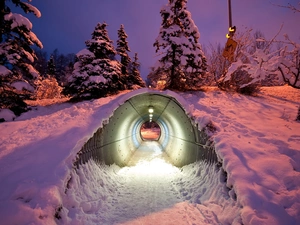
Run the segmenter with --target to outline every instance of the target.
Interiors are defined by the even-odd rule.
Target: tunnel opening
[[[160,137],[161,133],[161,130],[159,126],[156,122],[149,120],[142,124],[140,131],[141,136],[144,142],[145,141],[158,141]]]
[[[169,210],[171,215],[180,207],[186,208],[186,202],[193,202],[197,204],[211,198],[214,205],[218,202],[222,205],[236,210],[238,207],[224,190],[226,190],[226,174],[222,168],[215,151],[214,143],[209,135],[215,131],[212,121],[200,129],[187,110],[188,106],[176,93],[151,91],[134,95],[125,96],[124,101],[119,101],[119,105],[115,109],[112,116],[93,135],[83,146],[78,153],[74,163],[75,169],[68,180],[66,190],[67,196],[82,196],[80,207],[66,206],[70,211],[80,213],[87,211],[86,215],[92,215],[93,209],[100,219],[108,224],[114,224],[119,223],[130,224],[136,221],[152,221],[152,214],[159,217]],[[141,132],[148,122],[155,123],[155,127],[159,127],[160,131],[159,136],[156,141],[143,139]],[[153,108],[152,116],[150,117],[149,108]],[[86,195],[86,188],[92,189]],[[99,201],[93,200],[98,198],[102,196]],[[90,196],[90,193],[95,193],[95,196]],[[205,210],[210,211],[208,206]]]
[[[95,132],[93,136],[84,145],[78,153],[74,164],[78,167],[92,158],[98,163],[115,164],[122,167],[127,165],[131,158],[143,142],[147,141],[145,137],[141,134],[144,126],[150,122],[160,129],[159,137],[155,140],[161,146],[163,153],[167,156],[172,164],[179,167],[201,160],[211,163],[217,163],[218,159],[214,149],[213,141],[210,138],[207,131],[210,125],[199,130],[198,125],[191,117],[187,111],[188,105],[185,100],[175,93],[170,91],[157,91],[144,88],[144,92],[138,91],[129,93],[129,95],[124,97],[122,102],[114,109],[113,114],[104,125]]]

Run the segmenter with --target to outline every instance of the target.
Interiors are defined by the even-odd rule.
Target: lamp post
[[[228,0],[228,7],[229,21],[229,27],[232,27],[232,19],[231,4],[231,0]]]
[[[232,38],[236,30],[236,27],[234,26],[232,26],[232,15],[231,4],[231,0],[228,0],[228,8],[229,24],[229,34],[226,35],[227,38]]]
[[[236,26],[232,26],[232,17],[231,4],[231,0],[228,0],[228,7],[229,25],[229,33],[226,34],[226,36],[228,39],[223,52],[223,56],[230,61],[233,61],[234,59],[234,54],[237,44],[237,42],[233,40],[233,37],[236,30]]]

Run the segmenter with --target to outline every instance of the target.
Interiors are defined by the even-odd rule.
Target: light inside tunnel
[[[151,106],[149,106],[148,111],[151,115],[154,111],[153,107]]]

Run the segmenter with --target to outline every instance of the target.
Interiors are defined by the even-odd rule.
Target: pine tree
[[[48,56],[47,52],[40,49],[35,49],[35,53],[37,58],[32,64],[33,67],[38,71],[41,76],[45,77],[47,73],[47,70]]]
[[[68,93],[73,93],[73,99],[87,99],[104,97],[105,96],[116,93],[124,86],[120,81],[121,71],[121,65],[115,58],[116,53],[112,42],[109,38],[106,28],[107,24],[105,23],[98,23],[92,35],[92,39],[87,41],[86,42],[86,49],[84,49],[77,54],[77,61],[74,66],[72,77],[70,77],[70,86],[67,90]]]
[[[53,56],[51,56],[47,64],[47,75],[49,75],[53,77],[55,77],[56,71],[56,67],[54,61]]]
[[[92,34],[92,39],[87,41],[86,42],[87,49],[94,54],[96,59],[111,59],[111,60],[115,59],[116,52],[113,45],[113,41],[109,38],[108,33],[106,28],[108,24],[104,23],[98,23],[95,28],[94,32]]]
[[[25,17],[16,13],[12,13],[5,0],[0,0],[0,108],[6,108],[12,110],[17,115],[19,115],[27,110],[27,106],[23,99],[30,97],[34,91],[35,87],[35,82],[39,74],[33,67],[31,64],[36,58],[34,51],[31,46],[35,44],[42,49],[42,44],[32,31],[32,23]],[[25,13],[34,13],[37,17],[41,17],[39,10],[30,4],[22,2],[19,0],[15,0],[11,2],[17,7],[21,7]]]
[[[156,52],[159,52],[160,57],[158,65],[155,70],[157,73],[163,72],[160,79],[165,81],[166,85],[165,88],[169,88],[173,89],[182,90],[193,88],[193,86],[198,86],[207,69],[206,60],[200,44],[198,42],[200,35],[199,31],[191,17],[191,13],[186,8],[187,0],[169,0],[168,4],[162,7],[160,13],[162,18],[162,22],[159,34],[154,44],[156,48]]]
[[[137,86],[137,88],[141,87],[145,87],[146,86],[144,81],[143,80],[140,75],[140,64],[138,60],[138,56],[137,53],[135,53],[133,62],[131,63],[129,73],[128,79],[130,86],[132,89]]]
[[[117,46],[116,50],[118,54],[119,56],[120,54],[121,60],[120,60],[122,67],[121,66],[122,77],[123,83],[126,84],[127,87],[131,85],[129,85],[128,74],[128,69],[129,65],[131,62],[131,60],[128,54],[129,51],[130,53],[130,49],[128,45],[127,38],[128,37],[125,31],[123,23],[118,31],[118,35]]]

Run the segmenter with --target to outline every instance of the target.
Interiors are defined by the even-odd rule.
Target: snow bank
[[[199,93],[195,96],[184,94],[185,98],[195,103],[198,96],[199,100],[195,106],[194,116],[200,124],[203,118],[210,117],[213,124],[217,126],[217,131],[213,137],[217,153],[223,162],[223,169],[228,172],[227,186],[237,195],[237,200],[243,207],[241,211],[242,219],[244,224],[298,224],[300,219],[300,124],[295,121],[298,105],[300,101],[300,91],[287,86],[273,88],[263,88],[262,94],[258,97],[250,97],[218,91]]]
[[[16,116],[11,110],[7,109],[0,109],[0,119],[4,119],[6,121],[13,121],[16,117]]]
[[[202,125],[210,121],[218,128],[213,137],[217,153],[223,164],[223,168],[227,173],[227,188],[221,186],[223,177],[222,173],[201,165],[189,165],[193,168],[183,168],[182,174],[172,178],[170,193],[177,189],[179,202],[174,202],[166,208],[141,217],[137,214],[132,216],[132,225],[147,221],[158,222],[155,218],[172,218],[178,221],[193,222],[192,217],[199,218],[199,224],[218,224],[218,220],[226,222],[233,219],[238,225],[240,219],[246,225],[269,224],[286,224],[291,225],[300,223],[300,123],[295,121],[300,99],[300,90],[284,87],[264,88],[260,96],[252,97],[226,93],[217,90],[202,92],[172,94],[183,106],[189,115]],[[74,173],[72,165],[76,155],[83,145],[110,116],[117,107],[132,96],[145,92],[145,89],[127,93],[123,91],[120,95],[74,104],[66,103],[39,107],[22,115],[14,121],[0,124],[0,219],[3,224],[54,224],[61,223],[80,224],[81,219],[88,217],[91,224],[99,224],[105,213],[100,211],[97,215],[91,214],[104,203],[114,208],[117,199],[110,197],[112,193],[118,195],[118,190],[109,188],[126,181],[126,176],[120,177],[119,171],[116,167],[106,168],[98,168],[91,162],[78,173],[81,180],[74,175],[74,180],[69,183],[70,175]],[[73,196],[69,198],[68,207],[60,208],[66,196],[65,189],[68,184],[74,187]],[[154,204],[150,198],[141,205]],[[134,202],[130,196],[118,199],[125,200]],[[62,215],[61,220],[56,219],[54,215]],[[92,191],[101,188],[101,193]],[[218,216],[214,218],[214,212],[219,212]],[[229,195],[225,195],[228,187]],[[94,200],[92,196],[100,196]],[[88,170],[94,173],[84,173]],[[87,180],[91,181],[87,186]],[[80,193],[86,192],[85,196]]]

